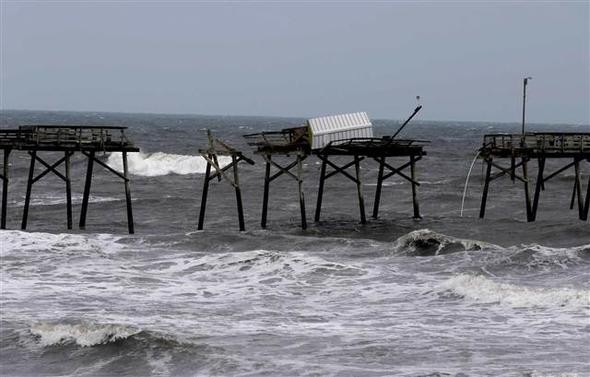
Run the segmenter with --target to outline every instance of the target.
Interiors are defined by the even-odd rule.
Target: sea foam
[[[142,331],[133,327],[111,324],[93,324],[89,323],[71,324],[61,324],[37,323],[31,327],[30,331],[36,337],[42,346],[47,346],[69,344],[75,344],[86,347],[118,341],[137,334]]]
[[[140,152],[138,153],[128,153],[128,160],[129,172],[134,175],[149,177],[160,176],[171,174],[187,175],[188,174],[200,174],[205,173],[207,161],[201,156],[170,154],[161,152],[149,153]],[[123,166],[121,153],[117,152],[110,154],[107,160],[107,164],[114,169],[118,171],[123,171]],[[224,166],[231,162],[231,158],[227,156],[219,156],[219,165]]]
[[[408,233],[398,238],[393,245],[395,251],[410,255],[429,256],[445,254],[462,251],[471,251],[488,249],[492,249],[496,250],[501,248],[499,246],[482,241],[458,238],[435,232],[428,229],[420,229]]]
[[[568,307],[577,309],[582,308],[588,309],[590,306],[590,290],[567,288],[548,288],[528,287],[505,283],[500,283],[481,275],[459,274],[445,281],[440,287],[441,292],[450,292],[473,302],[486,303],[497,303],[503,305],[514,307]]]

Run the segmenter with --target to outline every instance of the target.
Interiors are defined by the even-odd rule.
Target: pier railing
[[[531,150],[537,153],[590,153],[590,133],[561,133],[549,132],[547,133],[528,133],[524,135],[520,134],[489,134],[484,136],[484,142],[483,149],[504,151],[511,150]]]

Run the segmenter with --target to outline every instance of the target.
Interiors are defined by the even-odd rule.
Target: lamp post
[[[526,92],[529,79],[530,80],[532,80],[532,77],[525,77],[523,80],[523,97],[522,118],[522,143],[524,143],[525,129],[525,119],[526,99]]]

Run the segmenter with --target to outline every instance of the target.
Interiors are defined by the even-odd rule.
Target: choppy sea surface
[[[485,132],[519,132],[517,124],[435,122],[413,121],[403,136],[431,140],[426,156],[419,164],[421,220],[413,220],[410,185],[398,178],[385,182],[379,219],[359,224],[355,185],[341,176],[327,180],[321,222],[312,223],[320,164],[314,156],[306,159],[304,184],[310,228],[300,230],[296,182],[283,176],[271,184],[268,230],[259,229],[264,169],[263,160],[255,155],[256,166],[243,165],[240,174],[247,232],[238,232],[234,190],[225,182],[212,182],[204,231],[196,231],[205,163],[196,150],[206,145],[206,129],[252,156],[241,135],[264,130],[275,130],[300,124],[302,119],[280,118],[6,111],[0,113],[0,127],[34,124],[124,125],[141,152],[129,157],[136,235],[127,235],[123,184],[96,165],[86,231],[66,231],[64,185],[51,176],[34,185],[28,232],[19,231],[29,159],[24,152],[12,152],[8,229],[0,232],[1,281],[0,374],[6,376],[590,376],[590,223],[580,221],[569,206],[573,185],[573,171],[547,183],[542,195],[537,222],[525,222],[523,185],[505,178],[493,181],[485,220],[478,219],[482,173],[478,163],[470,181],[463,217],[459,216],[466,173]],[[73,161],[74,220],[77,224],[86,162],[77,154]],[[372,208],[378,165],[364,160],[362,167],[367,214]],[[531,130],[589,131],[589,125],[529,125]],[[375,120],[376,135],[393,134],[400,121]],[[121,169],[120,154],[99,156],[115,169]],[[583,171],[584,193],[590,170],[584,162]]]

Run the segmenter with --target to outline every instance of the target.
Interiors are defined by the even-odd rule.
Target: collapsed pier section
[[[306,229],[307,225],[303,184],[303,160],[313,154],[322,161],[314,220],[319,223],[324,194],[325,180],[340,173],[356,185],[361,223],[366,224],[366,216],[360,162],[366,159],[371,159],[377,162],[379,166],[373,212],[373,218],[378,217],[383,181],[397,174],[411,183],[415,219],[420,217],[417,189],[420,184],[416,176],[416,164],[426,153],[423,148],[425,141],[396,139],[395,137],[422,107],[420,105],[392,137],[373,137],[373,125],[365,112],[329,116],[309,119],[304,126],[285,129],[278,131],[244,135],[250,145],[256,148],[255,153],[262,155],[266,162],[266,168],[261,226],[266,228],[270,182],[284,174],[294,179],[298,185],[302,229]],[[395,158],[408,158],[408,161],[399,166],[394,166],[386,159]],[[284,163],[278,164],[275,157],[291,159]],[[339,165],[343,158],[350,158],[351,160]],[[279,170],[271,175],[271,167]],[[354,166],[352,175],[346,170]],[[410,167],[409,175],[402,170]],[[290,170],[297,168],[295,173]]]

